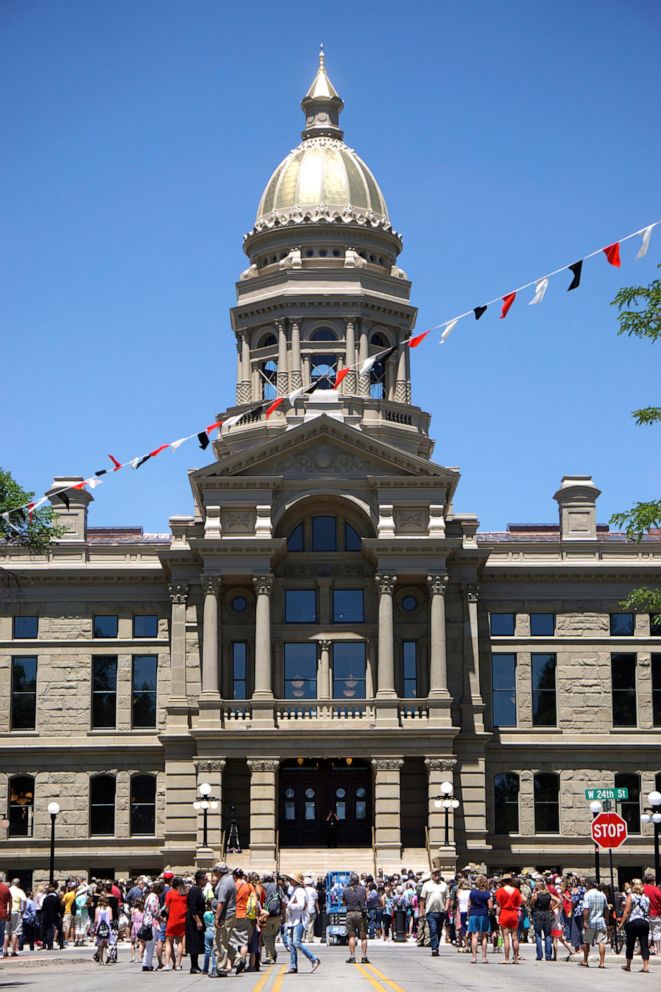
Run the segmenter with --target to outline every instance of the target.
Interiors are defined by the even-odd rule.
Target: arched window
[[[8,814],[9,824],[8,833],[10,837],[31,837],[33,833],[34,789],[34,778],[30,776],[16,776],[9,779],[9,807]]]
[[[519,775],[515,773],[498,773],[494,777],[494,795],[495,825],[494,829],[496,834],[517,834],[519,830]]]
[[[115,807],[116,781],[113,775],[96,775],[90,781],[90,836],[113,836],[115,832]]]
[[[353,552],[361,552],[361,537],[354,527],[346,521],[338,529],[338,519],[332,515],[316,515],[306,519],[309,524],[306,538],[306,527],[303,521],[297,524],[290,532],[287,539],[287,547],[289,552],[317,551],[332,552],[338,551]]]
[[[318,383],[317,388],[322,390],[333,389],[338,359],[335,355],[311,355],[311,378],[313,383]]]
[[[293,552],[302,552],[304,549],[304,531],[303,524],[299,523],[291,532],[288,539],[288,551]]]
[[[131,781],[130,816],[130,836],[150,836],[156,834],[156,776],[148,774],[132,776]]]
[[[535,834],[554,834],[560,832],[559,813],[559,776],[555,773],[537,773],[534,777],[534,800]]]
[[[361,551],[361,538],[355,530],[349,523],[345,522],[345,551]]]
[[[385,383],[386,373],[385,364],[381,359],[375,363],[370,371],[370,382],[369,386],[370,396],[373,399],[385,399]]]
[[[277,340],[274,334],[271,333],[264,337],[260,342],[258,347],[260,348],[273,347],[277,345]]]
[[[641,830],[640,785],[640,775],[633,773],[616,773],[614,777],[614,784],[616,788],[623,787],[628,789],[628,799],[621,802],[621,814],[627,823],[630,834],[640,834]]]
[[[337,341],[337,336],[330,328],[321,328],[314,331],[310,336],[310,341]]]
[[[312,551],[328,551],[333,552],[337,550],[337,535],[336,518],[332,516],[314,516],[312,519]]]
[[[371,345],[378,348],[387,348],[388,344],[383,336],[378,333],[372,335],[370,341]]]
[[[261,369],[262,389],[262,398],[265,400],[272,400],[276,398],[277,394],[277,362],[270,360],[263,364]]]

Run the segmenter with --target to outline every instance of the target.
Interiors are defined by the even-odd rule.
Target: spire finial
[[[306,116],[306,127],[302,134],[304,139],[321,136],[325,136],[342,139],[343,133],[339,126],[339,114],[343,106],[343,102],[331,82],[326,72],[324,46],[321,42],[319,53],[319,66],[315,77],[302,102],[302,107]]]
[[[325,66],[325,61],[324,42],[320,43],[319,60],[319,66],[322,70]]]

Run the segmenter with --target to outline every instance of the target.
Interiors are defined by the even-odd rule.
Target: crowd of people
[[[26,949],[94,945],[94,959],[101,965],[115,963],[120,943],[128,948],[130,959],[146,972],[182,969],[185,956],[191,973],[221,978],[256,970],[277,961],[279,945],[289,954],[289,973],[297,973],[301,956],[309,962],[312,973],[321,965],[313,943],[325,939],[327,894],[324,879],[303,875],[255,874],[219,863],[209,872],[202,870],[182,876],[166,869],[157,879],[141,876],[128,881],[71,879],[62,885],[48,884],[34,892],[22,890],[19,878],[8,884],[0,877],[0,946],[4,958],[20,954]],[[414,941],[437,958],[443,943],[471,956],[471,963],[490,963],[489,953],[502,954],[501,964],[520,964],[520,943],[534,942],[537,960],[555,961],[560,954],[584,967],[590,967],[593,947],[597,966],[603,969],[608,942],[616,951],[625,946],[623,970],[630,972],[637,944],[644,973],[649,971],[650,953],[661,959],[661,889],[651,871],[614,892],[594,878],[533,871],[489,877],[476,869],[467,868],[445,880],[437,868],[426,874],[405,871],[388,877],[356,874],[335,883],[329,895],[331,905],[341,908],[349,949],[348,963],[354,963],[359,942],[362,963],[368,963],[368,941]]]

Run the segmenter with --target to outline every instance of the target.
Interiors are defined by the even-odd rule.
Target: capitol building
[[[652,832],[641,820],[646,794],[661,787],[661,628],[647,616],[623,613],[620,604],[632,587],[661,581],[661,536],[652,534],[636,545],[598,522],[598,484],[587,474],[548,480],[549,522],[512,524],[503,532],[482,532],[477,514],[462,507],[459,469],[434,462],[430,415],[414,403],[408,340],[417,320],[408,276],[398,263],[403,246],[374,173],[344,140],[340,99],[322,59],[303,102],[303,138],[268,178],[244,249],[248,262],[238,281],[226,348],[236,347],[236,404],[213,419],[224,421],[204,467],[190,472],[191,514],[171,517],[168,534],[147,534],[139,527],[94,527],[91,493],[71,490],[67,506],[54,491],[80,479],[54,479],[52,504],[66,532],[45,556],[0,545],[0,569],[13,577],[0,585],[0,798],[0,870],[35,882],[48,876],[52,801],[57,802],[57,877],[83,872],[106,877],[210,864],[229,848],[228,860],[257,868],[427,868],[433,859],[448,871],[472,862],[499,868],[588,868],[593,860],[588,787],[627,788],[620,807],[631,835],[615,859],[628,878],[652,863]],[[261,403],[292,395],[268,416]],[[200,809],[201,785],[210,805]]]

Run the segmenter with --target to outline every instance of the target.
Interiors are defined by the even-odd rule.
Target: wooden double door
[[[345,759],[329,760],[305,759],[302,764],[287,761],[281,766],[279,776],[279,833],[281,847],[321,847],[325,846],[350,847],[370,847],[373,820],[372,779],[370,766],[356,759],[348,766]]]

